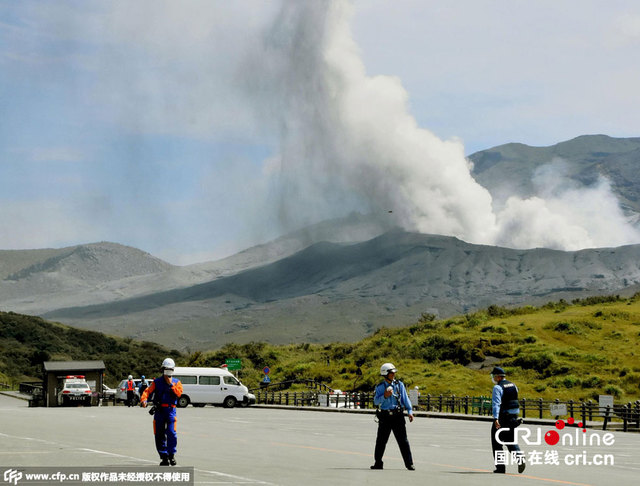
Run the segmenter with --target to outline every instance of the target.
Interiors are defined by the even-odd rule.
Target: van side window
[[[183,385],[188,384],[197,384],[197,377],[195,376],[189,376],[173,375],[173,378],[176,378],[180,380],[180,381]]]
[[[201,376],[200,375],[199,380],[200,385],[220,385],[220,377],[218,376]]]
[[[224,383],[228,385],[240,385],[240,384],[234,377],[230,376],[224,376],[223,379],[224,379]]]

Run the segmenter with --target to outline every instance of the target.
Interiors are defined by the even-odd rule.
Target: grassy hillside
[[[391,361],[399,368],[399,377],[410,387],[419,386],[423,394],[488,395],[491,389],[489,373],[494,363],[504,366],[525,398],[596,399],[599,394],[613,394],[617,401],[633,401],[640,398],[640,293],[631,298],[595,297],[568,303],[562,300],[536,308],[530,306],[514,309],[492,306],[483,311],[438,321],[428,314],[423,314],[419,322],[404,328],[383,328],[370,337],[354,343],[271,345],[260,341],[242,345],[228,344],[216,351],[200,352],[185,356],[152,343],[121,339],[45,321],[36,317],[0,312],[0,373],[14,382],[26,377],[39,378],[42,361],[60,359],[103,359],[107,367],[107,381],[112,384],[129,373],[154,376],[160,361],[168,355],[173,356],[179,365],[218,366],[228,358],[242,358],[243,367],[239,376],[250,387],[257,387],[263,376],[262,368],[270,366],[272,383],[301,377],[315,379],[341,390],[371,390],[379,379],[378,370],[382,362]],[[363,374],[356,374],[359,366]]]
[[[640,293],[629,299],[614,297],[595,297],[567,303],[563,300],[537,308],[527,307],[512,309],[492,306],[481,312],[438,321],[425,313],[420,321],[409,327],[397,329],[381,329],[372,336],[356,343],[337,343],[326,345],[307,344],[275,346],[264,343],[252,343],[244,345],[227,345],[215,352],[192,354],[187,363],[196,366],[216,366],[227,358],[243,358],[243,369],[239,375],[249,387],[257,386],[262,377],[263,366],[270,366],[272,382],[298,378],[310,378],[329,383],[333,388],[345,390],[370,390],[379,379],[378,370],[382,362],[391,361],[399,368],[399,377],[409,386],[419,386],[423,393],[467,395],[473,396],[491,393],[489,373],[494,362],[505,367],[510,376],[519,386],[522,396],[527,398],[596,399],[599,394],[611,394],[621,401],[640,399]],[[358,364],[361,368],[362,376],[357,375]],[[478,369],[483,361],[484,369]]]
[[[154,376],[162,360],[168,356],[179,358],[180,354],[176,351],[171,351],[157,344],[148,342],[138,342],[127,339],[108,336],[97,332],[82,330],[56,323],[52,323],[37,317],[23,315],[10,312],[0,312],[0,381],[4,383],[14,383],[26,379],[41,379],[42,362],[52,360],[103,360],[106,367],[105,378],[107,383],[114,385],[128,374]]]

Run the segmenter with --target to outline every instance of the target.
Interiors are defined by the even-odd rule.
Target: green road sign
[[[226,365],[228,370],[238,370],[242,369],[241,360],[242,359],[226,359],[225,362]]]

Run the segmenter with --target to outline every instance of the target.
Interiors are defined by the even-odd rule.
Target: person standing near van
[[[155,409],[153,424],[156,448],[161,460],[160,466],[173,466],[177,464],[175,457],[177,450],[176,409],[177,402],[183,391],[182,383],[176,378],[172,377],[175,367],[175,362],[170,358],[166,358],[161,365],[162,376],[154,379],[141,397],[140,407],[146,408],[149,396],[153,395],[153,402]]]
[[[138,391],[140,398],[144,392],[148,387],[148,383],[144,375],[141,376],[141,381],[138,387]]]
[[[135,404],[135,383],[134,383],[132,375],[129,375],[127,381],[125,385],[127,397],[126,403],[129,408]]]
[[[386,363],[381,366],[380,373],[385,379],[375,387],[374,403],[378,408],[377,414],[378,420],[378,428],[374,456],[375,461],[370,469],[383,469],[383,456],[390,433],[393,432],[401,452],[405,466],[409,470],[415,470],[409,443],[407,436],[404,414],[406,408],[410,423],[414,418],[411,403],[407,395],[405,385],[394,378],[397,370],[393,364]]]

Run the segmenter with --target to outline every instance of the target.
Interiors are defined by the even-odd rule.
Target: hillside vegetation
[[[168,356],[179,358],[180,354],[157,344],[109,336],[96,332],[77,329],[57,323],[48,322],[38,317],[22,315],[11,312],[0,312],[0,382],[12,384],[27,379],[40,379],[42,375],[42,365],[44,361],[57,360],[103,360],[106,366],[105,377],[107,383],[114,385],[129,374],[154,376],[162,360]]]
[[[378,330],[374,335],[356,343],[306,344],[276,346],[257,342],[241,345],[228,344],[216,352],[190,354],[187,363],[194,366],[217,366],[227,358],[241,358],[244,365],[239,377],[250,387],[256,387],[263,377],[262,368],[270,366],[272,383],[299,378],[307,378],[325,382],[335,389],[348,390],[371,390],[379,380],[378,369],[383,362],[392,361],[399,369],[398,377],[410,387],[418,386],[423,394],[488,395],[491,389],[489,374],[493,364],[500,364],[519,386],[522,397],[530,398],[596,400],[599,394],[612,394],[620,401],[640,399],[640,353],[638,346],[640,331],[640,293],[629,299],[617,297],[593,297],[568,303],[562,300],[536,308],[530,306],[514,309],[492,306],[483,311],[438,321],[428,314],[423,314],[421,320],[410,327]],[[359,366],[362,372],[361,377],[356,373]]]
[[[390,360],[399,368],[398,376],[410,387],[418,386],[423,394],[469,396],[488,395],[491,389],[489,374],[493,364],[500,364],[518,385],[524,398],[596,400],[599,394],[612,394],[619,401],[634,401],[640,398],[640,293],[628,299],[616,296],[594,297],[568,302],[562,300],[537,307],[530,306],[510,309],[493,305],[480,312],[439,320],[426,313],[412,326],[401,328],[382,328],[366,339],[352,343],[274,345],[262,342],[243,344],[228,344],[216,351],[198,352],[185,356],[156,344],[113,337],[91,331],[80,330],[34,317],[0,312],[0,381],[17,381],[27,377],[39,379],[42,362],[46,360],[68,360],[103,359],[107,368],[107,382],[113,383],[128,374],[154,376],[159,363],[166,356],[174,357],[178,365],[201,366],[219,366],[229,358],[241,358],[243,367],[238,375],[249,388],[258,387],[263,376],[262,369],[269,365],[272,383],[295,379],[314,379],[325,383],[335,389],[370,391],[380,378],[378,372],[381,364]]]

